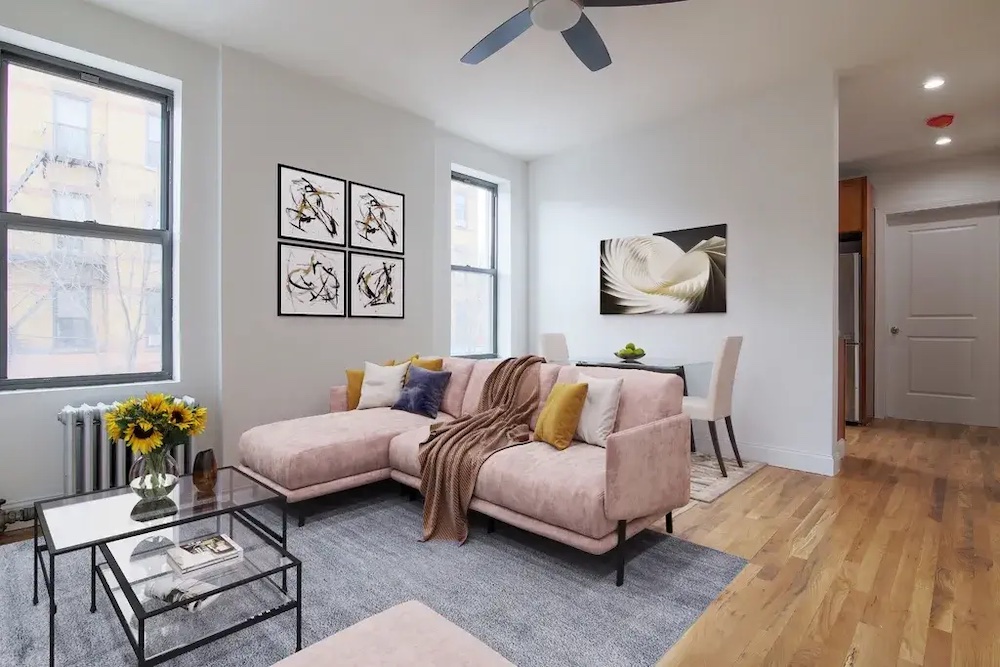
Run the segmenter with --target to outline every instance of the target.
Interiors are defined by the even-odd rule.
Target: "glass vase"
[[[136,458],[131,466],[129,474],[129,483],[131,488],[141,499],[156,499],[168,496],[178,482],[178,471],[176,462],[167,451],[159,450]]]

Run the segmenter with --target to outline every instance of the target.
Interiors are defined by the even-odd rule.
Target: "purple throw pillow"
[[[437,417],[444,394],[452,373],[448,371],[432,371],[411,365],[407,379],[397,402],[393,405],[393,409],[405,411],[433,418]]]

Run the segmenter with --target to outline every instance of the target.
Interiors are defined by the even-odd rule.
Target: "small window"
[[[162,294],[158,291],[148,291],[145,296],[144,309],[144,330],[147,347],[160,347],[162,343]]]
[[[74,193],[62,191],[57,191],[53,193],[53,218],[70,221],[81,222],[92,219],[91,210],[91,201],[88,195]]]
[[[93,348],[94,341],[91,322],[92,314],[91,292],[89,288],[70,286],[60,286],[55,289],[53,320],[53,335],[52,342],[54,350],[88,351]]]
[[[57,92],[53,95],[54,109],[53,138],[53,150],[57,159],[70,160],[90,160],[90,122],[91,112],[90,101],[68,94]]]
[[[453,224],[455,228],[464,229],[468,229],[467,208],[467,198],[464,193],[455,193],[453,200]]]
[[[162,123],[160,113],[148,113],[146,117],[146,135],[145,158],[145,166],[150,169],[159,169],[161,164]]]

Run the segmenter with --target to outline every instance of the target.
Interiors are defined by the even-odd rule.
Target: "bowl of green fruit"
[[[622,349],[614,353],[616,357],[626,362],[636,362],[640,359],[645,356],[645,351],[641,348],[637,347],[632,343],[630,342]]]

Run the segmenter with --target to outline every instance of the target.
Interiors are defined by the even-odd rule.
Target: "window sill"
[[[84,390],[97,390],[104,389],[113,390],[131,387],[146,387],[179,384],[180,380],[172,377],[158,378],[143,378],[132,379],[124,378],[100,383],[82,381],[78,378],[73,379],[78,382],[73,384],[53,383],[48,383],[43,386],[33,386],[36,382],[32,380],[7,380],[0,383],[0,398],[4,395],[21,394],[51,393]]]

